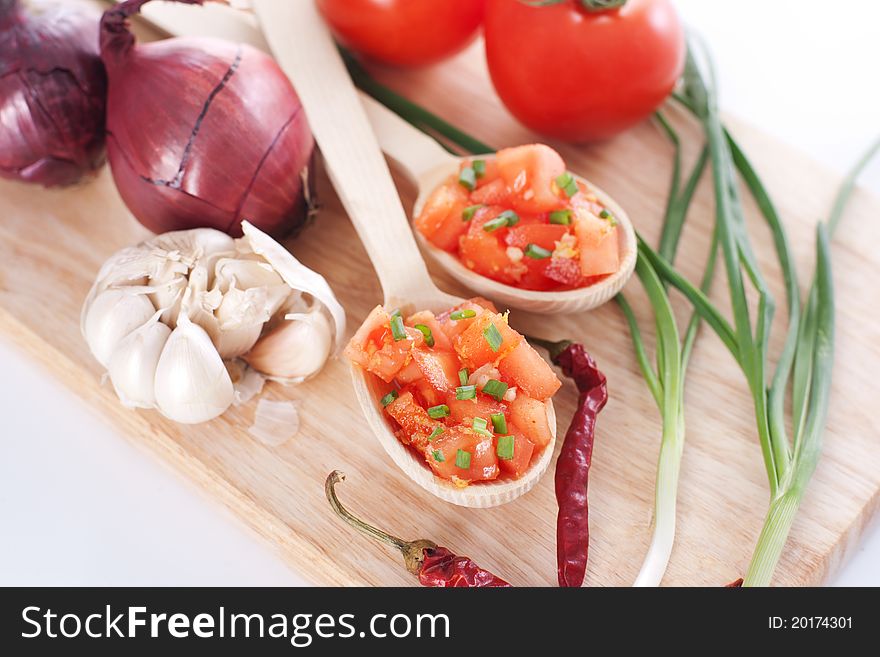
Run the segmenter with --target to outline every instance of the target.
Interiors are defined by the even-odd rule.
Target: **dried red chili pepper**
[[[335,491],[335,485],[346,478],[340,471],[332,471],[325,482],[325,491],[327,498],[336,514],[351,526],[368,535],[398,549],[402,553],[407,570],[417,576],[422,585],[428,587],[511,587],[509,583],[477,565],[469,558],[456,555],[446,548],[428,540],[405,541],[367,524],[349,512],[339,501]]]
[[[738,578],[738,579],[725,585],[724,587],[727,588],[739,588],[743,586],[744,579],[742,578]]]
[[[606,378],[599,370],[595,362],[582,345],[568,341],[552,342],[529,338],[529,341],[547,348],[553,362],[562,369],[564,374],[573,380],[580,394],[577,409],[566,433],[556,467],[555,480],[556,495],[559,508],[557,523],[557,561],[559,586],[581,587],[585,576],[589,544],[589,514],[587,490],[597,416],[608,400]]]

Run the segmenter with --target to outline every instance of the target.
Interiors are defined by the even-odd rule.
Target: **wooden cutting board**
[[[318,585],[413,585],[394,552],[357,534],[335,518],[324,500],[323,481],[331,469],[343,469],[349,477],[339,492],[353,510],[405,538],[428,537],[471,557],[518,585],[555,585],[555,504],[552,471],[529,494],[501,508],[473,511],[443,503],[411,483],[392,463],[364,425],[343,361],[332,362],[319,377],[300,387],[266,386],[267,398],[302,400],[303,426],[298,436],[280,447],[268,447],[248,435],[256,402],[234,409],[208,425],[178,426],[154,412],[128,411],[120,405],[78,332],[79,307],[101,263],[114,251],[149,236],[122,205],[106,168],[94,181],[73,189],[55,191],[0,181],[0,331],[67,384],[128,439],[180,471],[269,542],[300,573]],[[801,508],[774,582],[781,585],[822,584],[854,544],[877,505],[880,486],[880,443],[873,414],[878,392],[874,377],[880,369],[880,297],[874,280],[880,264],[880,200],[858,191],[833,247],[838,304],[838,352],[824,455]],[[721,585],[743,574],[763,521],[769,497],[749,397],[741,372],[712,332],[702,333],[688,374],[687,435],[680,485],[677,539],[664,585]],[[565,317],[511,315],[517,328],[551,338],[569,337],[585,342],[608,376],[611,399],[599,422],[590,487],[592,539],[586,585],[631,585],[650,540],[654,476],[660,437],[659,415],[638,371],[623,317],[614,303],[590,313]],[[639,231],[656,242],[670,175],[671,148],[654,124],[646,123],[607,143],[582,148],[554,143],[572,169],[594,181],[625,206]],[[477,44],[460,56],[427,72],[379,72],[384,81],[490,144],[504,146],[536,140],[507,114],[493,94]],[[792,239],[802,280],[812,272],[814,221],[826,214],[839,179],[828,170],[746,126],[732,126],[774,196]],[[346,307],[352,331],[381,296],[377,279],[325,176],[319,185],[323,208],[316,223],[288,247],[302,261],[325,275]],[[712,192],[704,179],[689,217],[678,266],[696,280],[705,257],[713,211]],[[769,238],[750,203],[747,208],[760,260],[779,299],[783,293]],[[692,161],[701,142],[699,129],[675,108],[668,109]],[[636,279],[627,287],[648,336],[652,334],[650,311]],[[574,409],[575,391],[566,383],[556,401],[562,432]],[[467,292],[436,271],[439,286],[457,294]],[[712,298],[723,305],[727,290],[719,279]],[[401,184],[405,204],[411,206],[414,191]],[[677,297],[682,322],[688,306]],[[144,39],[159,34],[142,26]],[[773,347],[778,351],[781,332],[776,330]]]

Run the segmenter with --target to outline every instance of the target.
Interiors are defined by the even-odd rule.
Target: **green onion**
[[[603,219],[607,219],[611,217],[612,216],[610,212],[606,209],[602,209],[599,214],[599,217]]]
[[[483,435],[491,437],[492,433],[488,429],[488,422],[483,418],[478,417],[473,419],[472,427],[474,431]]]
[[[511,210],[506,210],[499,214],[499,218],[505,218],[509,227],[515,226],[520,221],[520,217],[515,211]]]
[[[495,433],[500,434],[506,434],[507,432],[506,416],[502,413],[491,414],[491,419],[494,429]]]
[[[389,315],[390,318],[395,318],[393,317],[401,316],[401,311],[398,307],[397,309],[393,310]]]
[[[477,178],[481,178],[485,175],[486,169],[486,164],[485,160],[480,159],[478,160],[474,160],[472,164],[473,169]]]
[[[498,352],[503,342],[503,339],[497,327],[491,322],[483,331],[483,335],[493,352]]]
[[[443,426],[437,426],[428,437],[428,442],[432,442],[445,431]]]
[[[462,219],[464,222],[468,222],[472,220],[477,211],[486,206],[482,204],[476,204],[466,207],[462,212]]]
[[[482,227],[485,232],[493,232],[508,226],[507,219],[499,216],[485,223]]]
[[[508,384],[495,379],[491,379],[483,386],[482,391],[483,393],[492,397],[501,402],[508,389]]]
[[[560,210],[552,211],[549,216],[549,223],[559,225],[571,225],[572,211],[569,209]]]
[[[525,256],[534,259],[545,259],[551,257],[552,252],[546,249],[534,244],[528,244],[524,252]]]
[[[472,167],[465,167],[460,172],[458,180],[458,183],[470,191],[474,190],[476,186],[476,173]]]
[[[432,455],[435,461],[440,462],[440,463],[445,462],[445,458],[443,454],[440,450],[433,450]]]
[[[431,330],[427,325],[423,324],[415,324],[414,328],[420,331],[424,337],[425,343],[428,347],[432,347],[436,344]]]
[[[467,400],[476,398],[476,385],[464,385],[456,388],[456,400]]]
[[[444,404],[439,405],[428,408],[427,412],[430,417],[434,419],[438,419],[446,417],[450,414],[450,410],[448,406]]]
[[[460,383],[463,386],[467,386],[469,378],[469,373],[467,368],[462,368],[464,369],[459,370],[458,374]]]
[[[456,453],[455,463],[456,467],[465,470],[469,469],[471,465],[471,453],[467,451],[462,449],[458,449]]]
[[[402,317],[398,314],[393,316],[392,316],[390,324],[392,335],[395,341],[400,341],[406,339],[408,337],[405,331]]]
[[[500,436],[497,442],[496,453],[499,459],[506,460],[511,460],[514,456],[514,446],[515,441],[514,436],[509,435],[507,436]]]
[[[398,393],[396,390],[392,390],[381,398],[380,402],[383,407],[386,407],[396,399],[398,398]]]
[[[573,197],[579,190],[576,180],[570,172],[565,172],[557,177],[555,181],[558,187],[565,192],[568,197]]]
[[[476,316],[476,311],[471,309],[464,309],[455,311],[450,314],[450,319],[454,321],[460,321],[460,320],[472,318]]]

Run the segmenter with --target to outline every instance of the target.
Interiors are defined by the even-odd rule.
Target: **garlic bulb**
[[[324,278],[301,264],[282,246],[247,222],[241,224],[245,236],[237,240],[210,228],[167,233],[116,253],[103,265],[82,309],[81,330],[94,356],[104,366],[121,402],[130,407],[155,408],[170,419],[184,423],[198,423],[220,416],[240,395],[233,382],[247,364],[261,375],[288,383],[298,383],[316,374],[345,337],[345,313]]]

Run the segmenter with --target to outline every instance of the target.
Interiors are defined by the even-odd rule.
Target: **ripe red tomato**
[[[579,142],[608,138],[643,120],[667,97],[683,70],[686,49],[682,24],[670,0],[628,0],[622,7],[600,11],[589,11],[584,6],[590,0],[565,0],[546,6],[531,6],[518,0],[488,0],[484,29],[489,70],[496,90],[508,109],[527,126],[542,134],[568,141]]]
[[[464,48],[475,36],[484,16],[485,0],[317,0],[317,5],[337,40],[347,47],[371,59],[395,66],[412,67],[432,64],[454,54]]]

